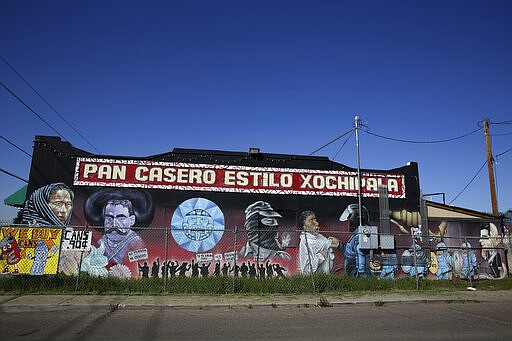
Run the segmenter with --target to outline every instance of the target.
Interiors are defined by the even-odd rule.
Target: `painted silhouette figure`
[[[198,277],[199,275],[199,266],[192,258],[191,263],[191,267],[192,271],[191,276],[194,277]]]
[[[207,277],[209,274],[209,268],[211,264],[212,263],[205,264],[207,263],[203,263],[199,266],[200,270],[200,273],[202,277]]]
[[[154,260],[153,263],[151,270],[151,276],[154,277],[158,277],[159,270],[160,266],[160,262],[158,257],[155,262]]]
[[[260,263],[258,267],[259,274],[259,278],[261,279],[265,279],[266,269],[264,264],[262,263]]]
[[[167,267],[170,277],[174,277],[176,273],[177,272],[178,272],[179,265],[178,261],[175,262],[171,261],[169,262],[168,263]]]
[[[252,278],[256,278],[257,276],[257,272],[256,265],[254,263],[248,262],[249,264],[249,277]]]
[[[142,266],[139,264],[138,263],[139,273],[142,273],[142,277],[147,278],[149,278],[149,267],[147,263],[148,262],[144,262],[144,264]]]
[[[166,277],[168,275],[167,272],[167,263],[168,262],[164,261],[163,260],[162,265],[160,269],[161,275],[162,277]]]
[[[282,267],[280,264],[274,264],[273,266],[275,273],[276,271],[277,278],[284,278],[285,276],[283,271],[287,271],[286,268]]]
[[[241,276],[243,277],[247,277],[247,276],[249,269],[245,262],[243,262],[240,268]]]
[[[269,263],[269,260],[267,260],[266,265],[266,274],[267,278],[272,278],[273,276],[273,268],[272,264]]]
[[[215,265],[214,274],[214,276],[220,276],[221,272],[221,270],[220,261],[217,261]]]
[[[189,262],[184,262],[178,267],[179,275],[180,276],[186,276],[186,272],[190,269],[191,266],[187,263]]]
[[[223,276],[227,276],[230,271],[230,268],[231,266],[229,262],[228,263],[224,263],[222,267],[222,274]]]
[[[235,263],[230,271],[231,272],[233,272],[234,277],[238,277],[240,270],[240,266],[239,266]]]

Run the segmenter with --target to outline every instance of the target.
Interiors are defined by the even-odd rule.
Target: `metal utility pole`
[[[357,162],[357,166],[358,188],[358,199],[359,221],[359,226],[362,226],[362,192],[361,187],[362,183],[361,178],[360,163],[359,142],[359,135],[358,133],[360,117],[359,116],[355,116],[355,136],[356,140]]]
[[[484,123],[484,131],[486,143],[487,160],[488,170],[490,189],[492,209],[492,215],[498,217],[499,214],[496,194],[495,181],[494,171],[493,158],[491,149],[491,145],[489,129],[489,120],[485,118]]]

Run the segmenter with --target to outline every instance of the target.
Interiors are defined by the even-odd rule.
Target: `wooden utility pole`
[[[489,120],[485,118],[484,123],[484,131],[486,143],[487,160],[488,170],[490,189],[492,209],[492,214],[497,217],[499,214],[496,194],[495,181],[494,173],[493,158],[491,149],[491,145],[489,129]]]

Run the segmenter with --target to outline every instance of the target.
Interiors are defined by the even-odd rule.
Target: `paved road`
[[[203,340],[213,339],[228,340],[254,340],[283,339],[306,340],[357,339],[380,340],[384,339],[403,340],[419,339],[438,340],[501,340],[512,339],[512,304],[508,299],[478,300],[432,300],[384,301],[334,304],[331,308],[308,304],[220,305],[163,305],[157,304],[123,305],[113,304],[71,305],[39,306],[13,307],[0,311],[0,325],[3,340]]]

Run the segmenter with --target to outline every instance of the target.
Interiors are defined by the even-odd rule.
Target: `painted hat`
[[[275,212],[271,206],[268,202],[260,201],[258,201],[248,206],[245,211],[246,217],[246,219],[248,219],[255,214],[259,214],[260,216],[278,218],[282,218],[282,217],[279,213]]]
[[[339,219],[341,221],[349,221],[350,227],[351,227],[351,231],[355,230],[355,227],[359,226],[359,216],[360,218],[359,209],[359,204],[349,204],[343,212]],[[367,225],[369,222],[369,213],[366,207],[361,206],[362,211],[361,220],[363,225]]]
[[[436,249],[439,250],[446,250],[447,248],[446,244],[444,242],[440,242],[436,245]]]
[[[278,231],[279,227],[275,219],[283,217],[279,213],[275,212],[272,207],[268,202],[258,201],[247,207],[245,211],[246,219],[244,226],[247,232],[247,237],[250,242],[268,249],[275,250],[283,250],[278,240]]]
[[[104,222],[103,209],[108,202],[112,200],[129,200],[132,204],[133,209],[136,219],[133,228],[148,226],[152,222],[154,215],[154,204],[151,195],[147,192],[142,190],[119,188],[108,188],[98,190],[88,197],[84,206],[84,211],[85,217],[88,223],[93,226],[103,226]]]

